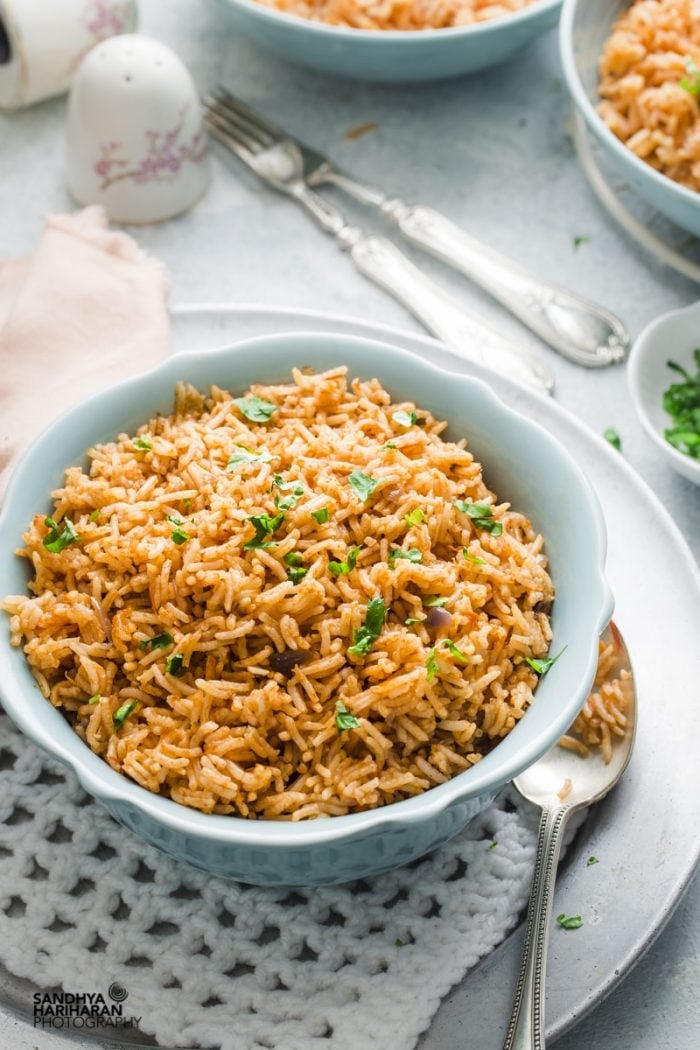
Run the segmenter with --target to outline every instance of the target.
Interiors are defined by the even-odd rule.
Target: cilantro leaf
[[[100,702],[101,698],[101,694],[96,694],[89,698],[87,702],[89,705],[93,706]]]
[[[616,450],[621,451],[621,439],[617,431],[613,427],[609,427],[604,430],[603,435],[606,441],[608,441]]]
[[[403,516],[405,521],[409,527],[417,526],[419,524],[424,520],[425,514],[421,508],[415,508],[415,509]]]
[[[143,650],[161,648],[166,648],[174,643],[174,638],[167,632],[142,640],[139,644],[139,648]]]
[[[424,617],[417,618],[409,618],[404,622],[405,626],[409,626],[425,622],[426,618]]]
[[[503,527],[502,523],[494,518],[492,507],[486,503],[473,503],[461,500],[454,500],[454,503],[458,510],[468,515],[473,522],[475,526],[489,532],[495,537],[502,535],[503,531]]]
[[[422,552],[416,548],[410,548],[406,550],[399,548],[394,548],[389,555],[389,560],[392,565],[398,560],[407,560],[413,563],[421,563],[423,559]]]
[[[598,858],[592,855],[588,857],[587,864],[586,866],[589,867],[598,863],[599,863]]]
[[[498,842],[499,841],[495,840],[490,843],[490,844],[488,848],[490,852],[491,851],[498,847]]]
[[[394,450],[398,448],[398,445],[394,442],[391,441],[386,443],[381,447],[384,449],[390,450],[388,449]]]
[[[467,549],[468,548],[463,548],[463,554],[466,559],[471,562],[478,565],[487,565],[486,561],[478,557],[471,554]]]
[[[181,545],[191,538],[190,534],[185,531],[182,527],[184,523],[181,519],[173,515],[168,515],[167,520],[176,527],[171,534],[171,538],[176,545]]]
[[[88,518],[88,522],[91,523],[95,522],[98,518],[100,514],[100,509],[96,507],[90,514]]]
[[[379,483],[377,479],[372,478],[358,469],[352,472],[349,476],[348,481],[357,498],[364,502],[367,502]]]
[[[685,60],[685,65],[688,75],[680,80],[680,86],[689,93],[694,96],[700,98],[700,68],[691,56],[687,56]]]
[[[427,608],[441,607],[447,604],[450,599],[449,596],[435,595],[428,595],[423,597],[422,602],[423,606]]]
[[[345,561],[341,561],[333,560],[329,562],[329,570],[333,575],[337,576],[349,574],[355,567],[361,548],[362,547],[356,546],[349,550]]]
[[[265,423],[269,422],[271,417],[278,408],[277,404],[262,399],[256,395],[250,395],[249,397],[234,399],[234,403],[244,416],[250,420],[257,423]]]
[[[446,646],[452,655],[462,663],[469,663],[469,658],[463,654],[452,640],[445,638],[442,643]]]
[[[526,662],[535,672],[539,677],[543,677],[548,672],[552,666],[560,657],[567,647],[566,645],[556,656],[549,658],[536,658],[526,657]]]
[[[555,918],[558,925],[565,929],[569,930],[581,928],[583,924],[581,916],[579,915],[568,917],[563,912]]]
[[[353,645],[348,648],[348,654],[359,658],[367,654],[372,648],[384,626],[386,614],[386,607],[383,598],[377,597],[369,601],[363,626],[355,631]]]
[[[319,524],[323,524],[327,522],[330,516],[328,508],[325,507],[313,512],[312,510],[311,515],[315,520]]]
[[[226,466],[226,472],[233,472],[237,466],[250,463],[263,463],[270,462],[273,458],[268,451],[264,449],[258,452],[236,442],[233,449]]]
[[[284,482],[280,474],[276,474],[273,479],[272,488],[278,488],[280,491],[289,492],[290,495],[280,500],[276,494],[275,499],[275,504],[278,509],[283,510],[294,509],[304,492],[304,487],[301,483],[293,481]]]
[[[45,524],[50,530],[43,540],[43,544],[46,549],[52,553],[60,553],[67,547],[80,540],[80,537],[71,521],[65,517],[59,526],[51,516],[45,518]]]
[[[591,241],[591,236],[587,235],[574,236],[573,243],[574,250],[576,250],[582,245]]]
[[[434,683],[439,672],[439,665],[436,653],[436,648],[434,647],[429,650],[425,665],[427,681],[430,685]]]
[[[134,448],[140,451],[147,451],[153,449],[152,440],[147,436],[138,436],[133,440],[132,444]]]
[[[392,413],[392,420],[401,426],[409,428],[417,424],[418,418],[415,411],[407,412],[403,410],[398,410]]]
[[[270,545],[265,542],[267,536],[272,535],[282,523],[285,518],[285,513],[282,511],[273,516],[266,514],[248,516],[246,520],[250,521],[253,525],[255,529],[255,536],[244,544],[244,550],[259,548]]]
[[[175,653],[166,660],[166,672],[176,677],[181,677],[184,673],[184,656],[180,653]]]
[[[126,719],[132,712],[138,704],[138,700],[130,700],[120,706],[113,716],[113,722],[116,727],[121,727]]]
[[[358,718],[350,712],[342,701],[338,700],[336,703],[336,709],[335,721],[338,732],[359,728],[361,723]]]

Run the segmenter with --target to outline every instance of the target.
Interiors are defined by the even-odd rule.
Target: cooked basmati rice
[[[19,552],[34,570],[29,595],[6,597],[14,645],[22,645],[44,695],[65,714],[93,751],[143,787],[208,813],[295,820],[364,810],[418,794],[473,766],[515,726],[532,700],[538,677],[525,658],[545,658],[551,639],[549,612],[554,594],[540,537],[524,515],[495,499],[465,443],[442,440],[446,424],[409,404],[396,405],[377,380],[346,382],[346,367],[318,375],[294,370],[292,385],[253,386],[252,393],[268,403],[269,422],[252,422],[229,393],[215,387],[207,397],[180,383],[172,416],[152,418],[138,433],[89,450],[89,469],[68,468],[63,489],[55,491],[54,523],[36,515]],[[353,656],[370,602],[382,597],[387,612],[384,626]],[[57,551],[46,548],[71,522],[79,536]],[[455,506],[455,500],[488,505],[471,515]]]
[[[700,190],[700,41],[700,0],[637,0],[616,22],[603,50],[600,61],[600,114],[614,134],[633,152],[652,167],[692,190]]]
[[[504,17],[538,2],[538,0],[258,0],[266,6],[307,19],[352,28],[370,30],[416,30],[466,26]]]

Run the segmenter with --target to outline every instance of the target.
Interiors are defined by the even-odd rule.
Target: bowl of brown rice
[[[681,227],[700,237],[700,8],[696,0],[565,0],[560,27],[560,47],[565,78],[575,106],[621,176],[653,207]]]
[[[287,60],[334,75],[373,81],[405,82],[432,80],[463,75],[497,64],[556,24],[562,0],[360,0],[219,0],[235,27],[257,44]]]
[[[218,874],[258,884],[311,884],[349,880],[402,864],[438,846],[477,814],[501,787],[553,745],[573,722],[594,680],[600,635],[612,612],[611,596],[603,574],[605,531],[597,499],[570,454],[540,427],[508,407],[480,380],[448,373],[396,347],[345,335],[300,333],[255,339],[224,350],[175,356],[154,371],[94,396],[56,421],[29,450],[13,474],[0,518],[2,703],[31,740],[73,769],[82,785],[122,823],[168,853]]]

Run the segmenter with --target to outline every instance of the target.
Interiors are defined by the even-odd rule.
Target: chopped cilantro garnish
[[[43,540],[43,544],[46,549],[53,553],[60,553],[67,547],[74,543],[79,541],[80,537],[71,521],[65,517],[59,526],[52,517],[45,517],[45,524],[50,530]]]
[[[410,527],[416,526],[424,520],[425,514],[421,508],[415,508],[415,509],[405,515],[404,514],[404,519],[409,526]]]
[[[278,408],[277,404],[262,399],[256,395],[250,395],[249,397],[234,399],[234,403],[244,416],[250,420],[257,423],[267,423],[273,414]]]
[[[562,913],[556,917],[556,923],[563,928],[568,930],[581,928],[580,927],[584,924],[580,915],[568,917],[563,913]]]
[[[180,653],[175,653],[166,660],[166,672],[180,678],[184,673],[184,656]]]
[[[391,441],[386,443],[381,447],[384,449],[390,450],[388,449],[394,450],[398,448],[397,443]]]
[[[311,515],[315,520],[319,524],[323,524],[327,522],[330,516],[328,508],[325,507],[313,512],[312,510]]]
[[[389,555],[389,560],[392,565],[398,560],[406,560],[415,563],[421,563],[423,559],[422,552],[416,548],[410,548],[406,550],[400,548],[396,548],[391,551]]]
[[[478,565],[487,565],[486,561],[478,557],[471,554],[467,549],[468,548],[463,548],[463,554],[466,559],[471,562]]]
[[[383,598],[378,597],[370,600],[368,604],[364,623],[362,627],[355,631],[353,645],[348,648],[348,654],[359,658],[366,655],[372,648],[384,626],[386,614],[386,607]]]
[[[140,451],[147,451],[153,449],[152,440],[146,436],[137,436],[132,443],[134,448]]]
[[[98,508],[93,510],[90,514],[88,518],[88,522],[91,523],[95,522],[98,518],[100,514],[100,509]]]
[[[254,549],[269,546],[265,541],[267,536],[272,535],[282,523],[285,518],[285,513],[282,511],[273,516],[266,514],[248,516],[246,520],[250,521],[253,525],[255,529],[255,536],[244,544],[244,549]]]
[[[307,568],[302,567],[303,561],[302,556],[297,552],[291,551],[283,557],[283,561],[289,566],[288,573],[288,578],[295,584],[299,583],[308,572]]]
[[[336,727],[339,732],[359,728],[360,722],[358,718],[350,712],[342,701],[338,700],[336,703],[336,712],[335,719]]]
[[[582,245],[591,241],[591,237],[588,235],[581,235],[573,237],[573,245],[575,251]]]
[[[167,632],[142,640],[139,644],[139,648],[143,650],[149,649],[166,648],[174,643],[174,638]]]
[[[455,500],[454,503],[458,510],[468,515],[473,522],[475,526],[489,532],[496,537],[502,535],[503,531],[503,527],[502,523],[494,518],[492,507],[486,503],[471,503],[467,501],[459,500]]]
[[[89,705],[93,706],[100,702],[101,698],[101,694],[96,694],[89,698],[87,702]]]
[[[463,654],[452,640],[445,638],[442,642],[448,649],[452,655],[462,663],[468,663],[468,657]]]
[[[367,502],[379,483],[377,480],[365,474],[359,470],[355,470],[350,475],[348,479],[350,486],[357,497],[363,502]]]
[[[680,80],[680,86],[692,95],[696,97],[700,98],[700,67],[691,56],[687,56],[685,60],[685,65],[688,75]]]
[[[604,430],[603,435],[606,441],[617,450],[621,452],[621,439],[617,431],[613,427],[609,427]]]
[[[181,519],[173,515],[168,515],[167,520],[176,527],[171,534],[171,538],[176,545],[181,545],[191,538],[190,534],[185,531],[182,527],[184,523]]]
[[[543,677],[548,672],[552,666],[560,657],[567,647],[566,645],[557,655],[551,658],[535,658],[527,657],[526,662],[535,672],[539,677]]]
[[[298,584],[308,572],[308,568],[298,567],[293,567],[288,570],[288,577],[294,584]]]
[[[428,683],[432,685],[435,681],[439,670],[439,665],[436,653],[436,648],[434,647],[429,650],[425,665],[426,669],[426,675]]]
[[[436,595],[428,595],[423,597],[422,604],[427,608],[442,607],[450,600],[448,596]]]
[[[495,840],[490,843],[490,844],[488,848],[489,850],[493,850],[498,847],[498,842],[499,841]]]
[[[346,559],[342,561],[333,560],[329,562],[329,570],[333,575],[337,576],[349,574],[355,567],[361,549],[358,545],[349,550]]]
[[[121,727],[126,719],[132,712],[138,704],[138,700],[130,700],[120,706],[113,716],[113,722],[116,727]]]
[[[291,493],[282,499],[275,495],[275,504],[278,509],[283,510],[293,509],[296,505],[301,497],[304,493],[304,487],[301,483],[293,481],[284,482],[280,474],[275,474],[272,484],[272,489],[277,488],[281,491]]]
[[[301,554],[295,551],[290,551],[283,557],[283,561],[289,566],[301,566],[303,563],[303,559]]]
[[[667,362],[668,367],[678,373],[684,380],[680,383],[674,383],[663,393],[663,408],[672,418],[675,425],[664,430],[665,439],[679,452],[700,461],[700,349],[695,349],[693,354],[698,374],[692,376],[682,367],[671,361]]]
[[[232,472],[237,467],[243,464],[254,463],[263,463],[270,462],[273,458],[268,451],[264,449],[258,452],[236,442],[233,449],[226,466],[226,472]]]
[[[409,626],[425,622],[426,618],[424,617],[417,618],[408,618],[405,622],[405,626]]]
[[[415,411],[407,412],[402,410],[398,410],[392,413],[392,419],[399,425],[408,428],[412,427],[418,423],[418,418]]]
[[[592,855],[588,858],[586,867],[587,866],[589,867],[598,863],[599,863],[598,858]]]

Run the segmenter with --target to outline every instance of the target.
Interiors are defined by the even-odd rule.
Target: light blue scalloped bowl
[[[560,26],[560,53],[565,79],[574,103],[617,171],[649,204],[685,230],[700,237],[700,194],[683,186],[657,171],[640,159],[613,134],[598,114],[598,64],[604,43],[610,34],[615,21],[624,9],[630,6],[632,0],[564,0]]]
[[[513,14],[473,26],[418,31],[362,30],[330,25],[283,13],[251,0],[217,0],[226,7],[234,26],[255,43],[289,61],[334,75],[372,81],[403,82],[434,80],[467,74],[497,64],[556,24],[562,0],[544,0]]]
[[[0,623],[0,692],[5,710],[30,739],[74,770],[85,790],[102,803],[119,822],[163,850],[204,870],[245,882],[266,885],[303,885],[339,882],[372,874],[407,862],[435,848],[465,826],[505,784],[550,748],[573,720],[589,691],[596,668],[598,637],[612,615],[612,597],[603,573],[606,543],[603,520],[597,498],[570,453],[542,428],[509,408],[480,380],[443,371],[418,357],[389,344],[346,335],[294,333],[251,339],[224,350],[176,355],[151,372],[107,389],[64,414],[39,437],[18,465],[8,488],[0,520],[0,596],[27,590],[26,563],[13,554],[32,515],[50,510],[49,493],[61,484],[66,466],[86,463],[85,449],[120,432],[132,432],[156,412],[170,413],[174,383],[184,379],[204,389],[213,383],[239,392],[255,381],[278,381],[289,376],[291,367],[309,365],[322,370],[345,362],[354,376],[378,377],[397,399],[409,399],[449,420],[451,438],[467,437],[471,450],[484,465],[487,484],[528,515],[544,535],[557,595],[553,612],[554,651],[567,646],[565,654],[540,683],[534,702],[515,730],[475,767],[418,797],[367,812],[298,824],[202,814],[149,792],[113,770],[80,740],[61,713],[42,697],[22,653],[10,646],[8,624]]]

